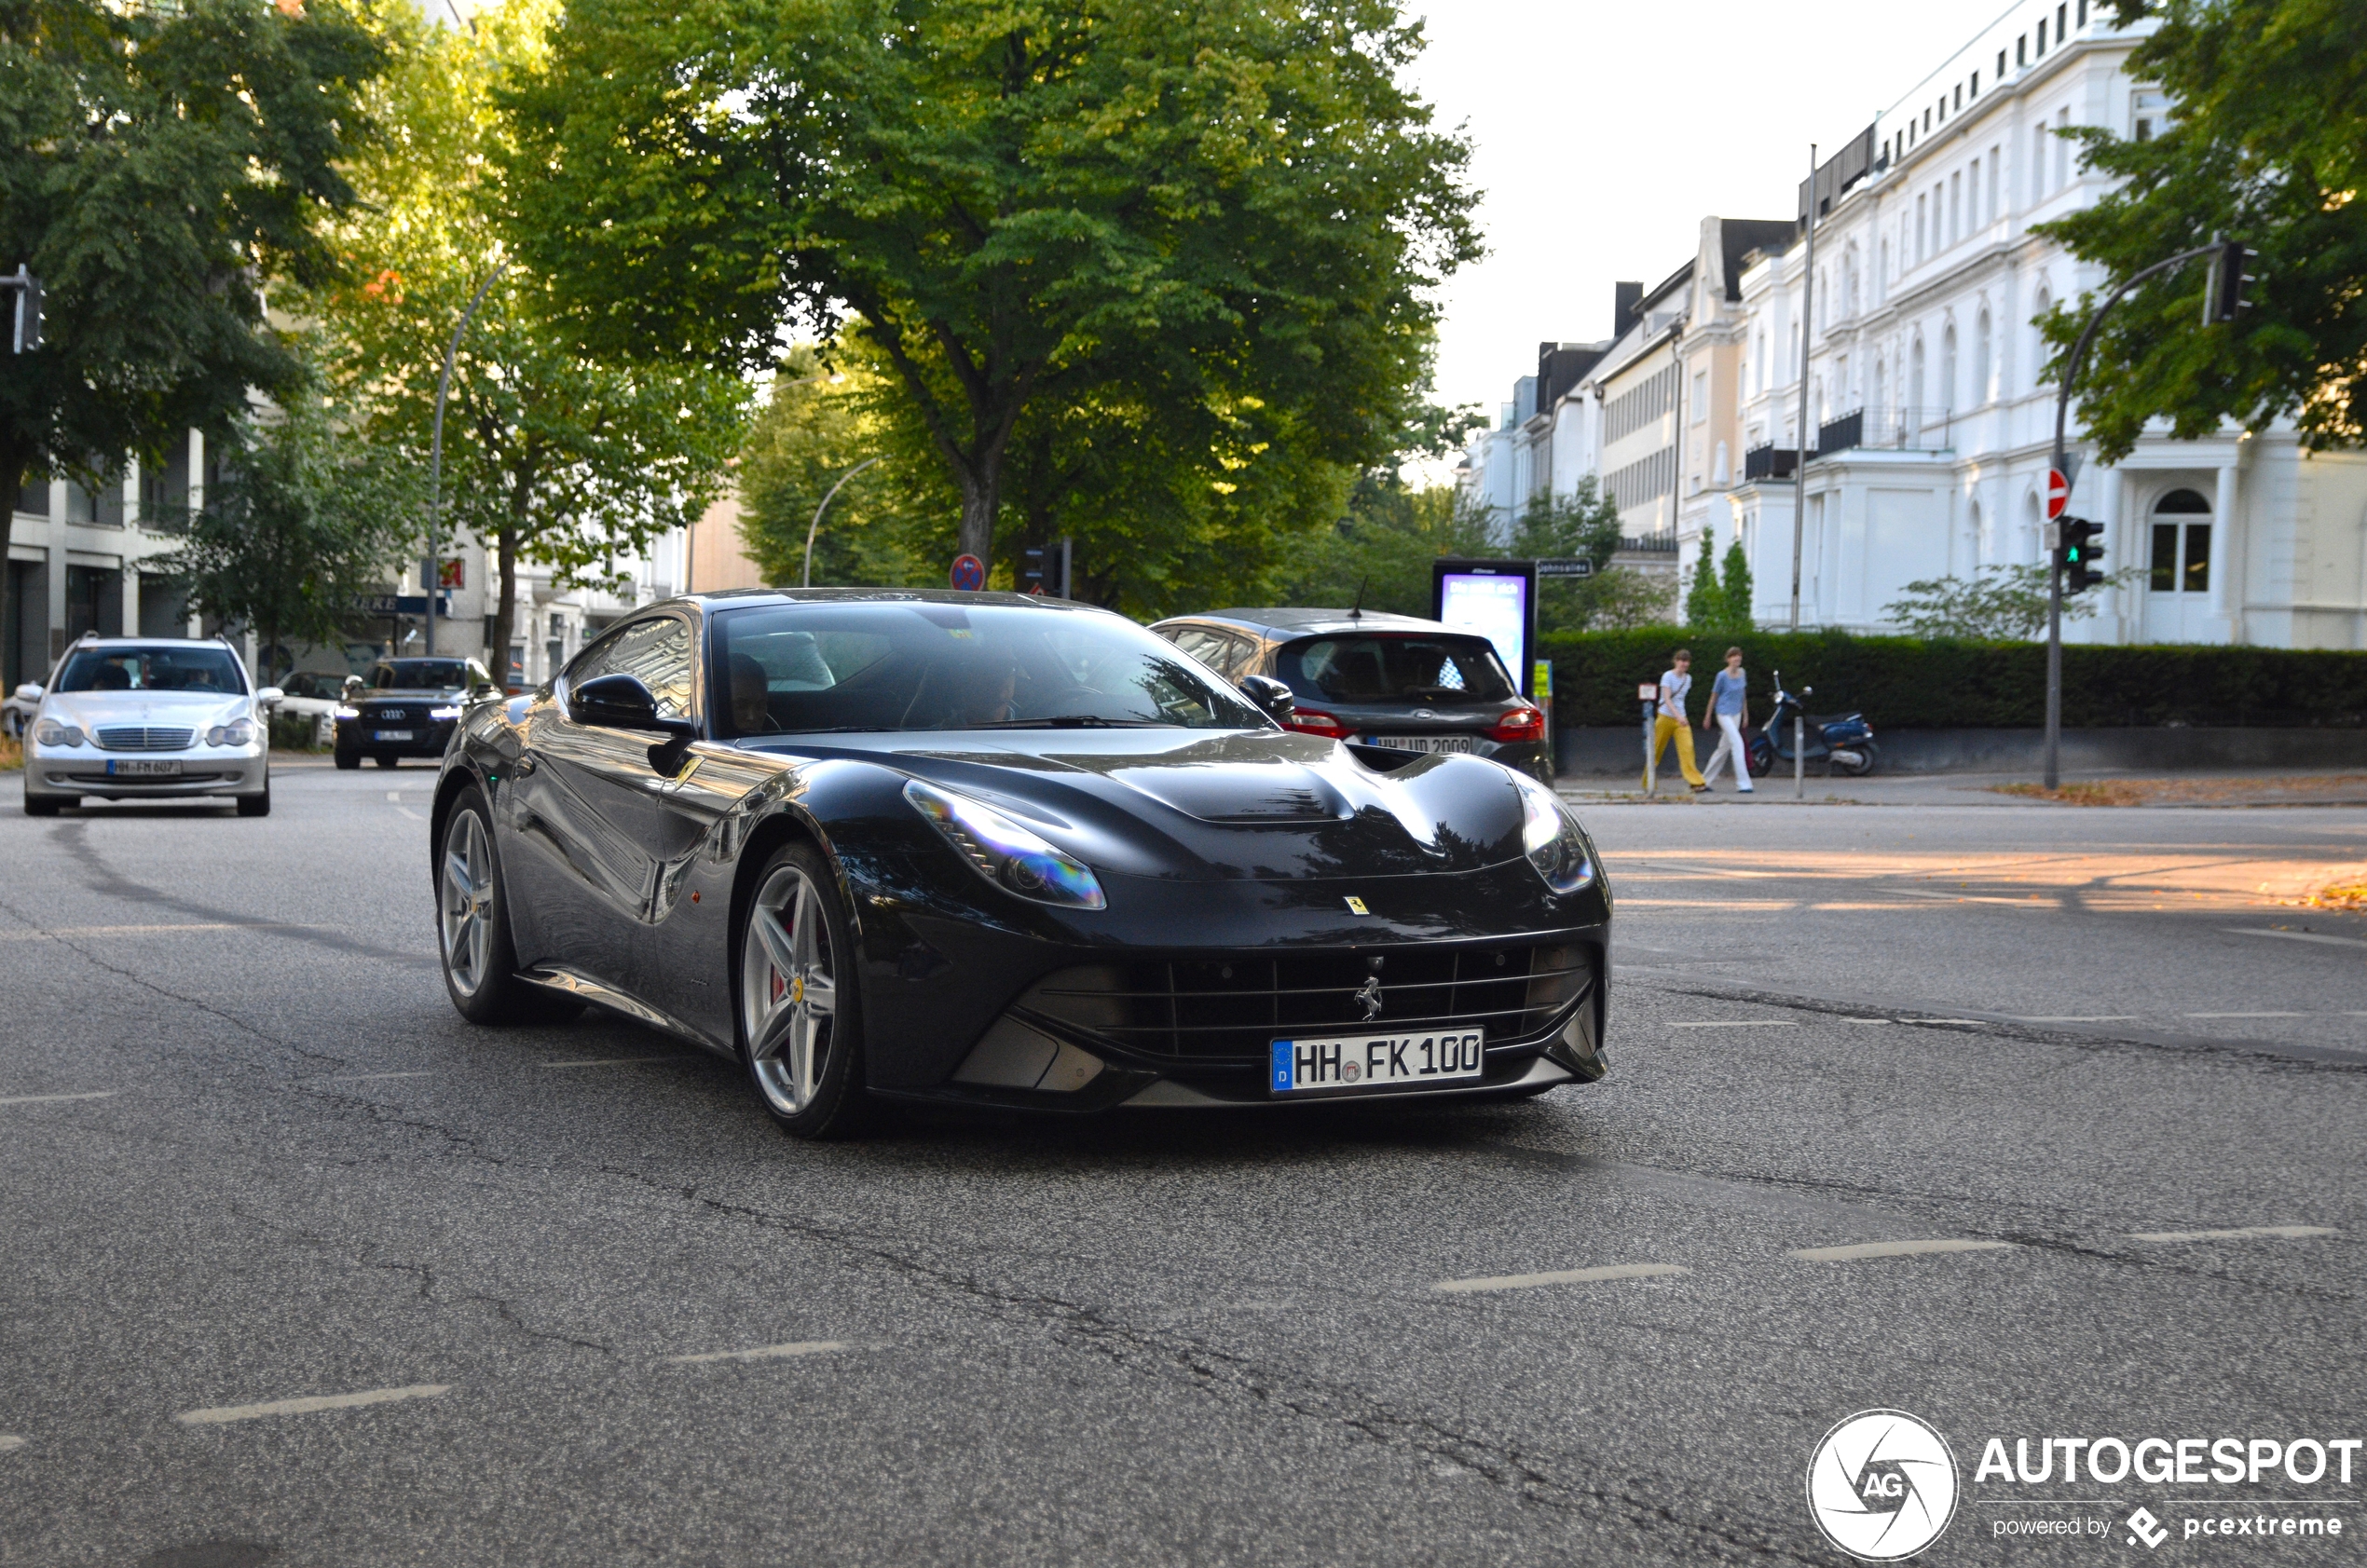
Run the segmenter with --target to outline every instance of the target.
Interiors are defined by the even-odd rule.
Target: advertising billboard
[[[1536,563],[1523,560],[1474,560],[1443,557],[1434,562],[1432,618],[1457,630],[1483,635],[1494,645],[1506,669],[1526,696],[1536,697],[1534,668]]]

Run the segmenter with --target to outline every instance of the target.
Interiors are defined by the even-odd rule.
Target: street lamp
[[[506,269],[506,259],[498,262],[478,288],[450,338],[440,374],[431,430],[431,508],[428,535],[429,569],[424,586],[426,596],[426,655],[432,658],[436,651],[434,631],[437,593],[441,585],[441,456],[444,418],[450,381],[459,343],[494,283]],[[503,661],[504,687],[507,674],[506,649],[496,655]]]
[[[820,523],[827,508],[841,488],[851,479],[881,459],[878,456],[866,459],[849,470],[833,484],[817,508],[809,529],[804,556],[801,587],[811,587],[812,555]]]

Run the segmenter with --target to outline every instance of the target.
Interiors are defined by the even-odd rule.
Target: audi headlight
[[[82,745],[85,741],[84,732],[77,727],[60,723],[53,719],[45,717],[36,724],[34,732],[36,741],[43,746],[59,747],[75,747]]]
[[[1107,900],[1091,868],[1060,851],[1009,816],[976,801],[914,780],[905,785],[904,795],[986,879],[1021,897],[1048,904],[1093,909],[1104,908]]]
[[[463,710],[458,705],[432,708],[430,712],[431,720],[442,721],[458,719]]]
[[[239,747],[252,743],[255,735],[255,727],[250,719],[241,717],[227,724],[212,728],[206,733],[205,739],[208,745]]]
[[[339,719],[357,719],[362,716],[359,707],[348,704],[340,704],[335,708],[335,716]]]
[[[1567,895],[1592,884],[1595,874],[1581,830],[1574,814],[1554,792],[1535,780],[1517,773],[1513,777],[1521,791],[1525,814],[1523,837],[1526,856],[1552,890]]]

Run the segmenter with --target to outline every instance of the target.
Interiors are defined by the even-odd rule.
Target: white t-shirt
[[[1691,681],[1690,674],[1681,673],[1672,668],[1660,678],[1660,716],[1685,721],[1687,717],[1685,706]]]

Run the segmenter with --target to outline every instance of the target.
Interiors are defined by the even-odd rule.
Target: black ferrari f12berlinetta
[[[1383,1097],[1442,1100],[1526,1097],[1603,1075],[1610,895],[1591,841],[1568,805],[1539,781],[1480,757],[1363,746],[1287,729],[1289,689],[1254,676],[1240,689],[1120,615],[1068,602],[1006,593],[846,589],[693,594],[644,607],[607,631],[540,690],[468,707],[439,773],[430,839],[444,972],[452,1002],[472,1022],[561,1018],[595,1003],[739,1061],[766,1111],[800,1137],[843,1135],[884,1103],[919,1100],[1049,1111],[1274,1106]]]

